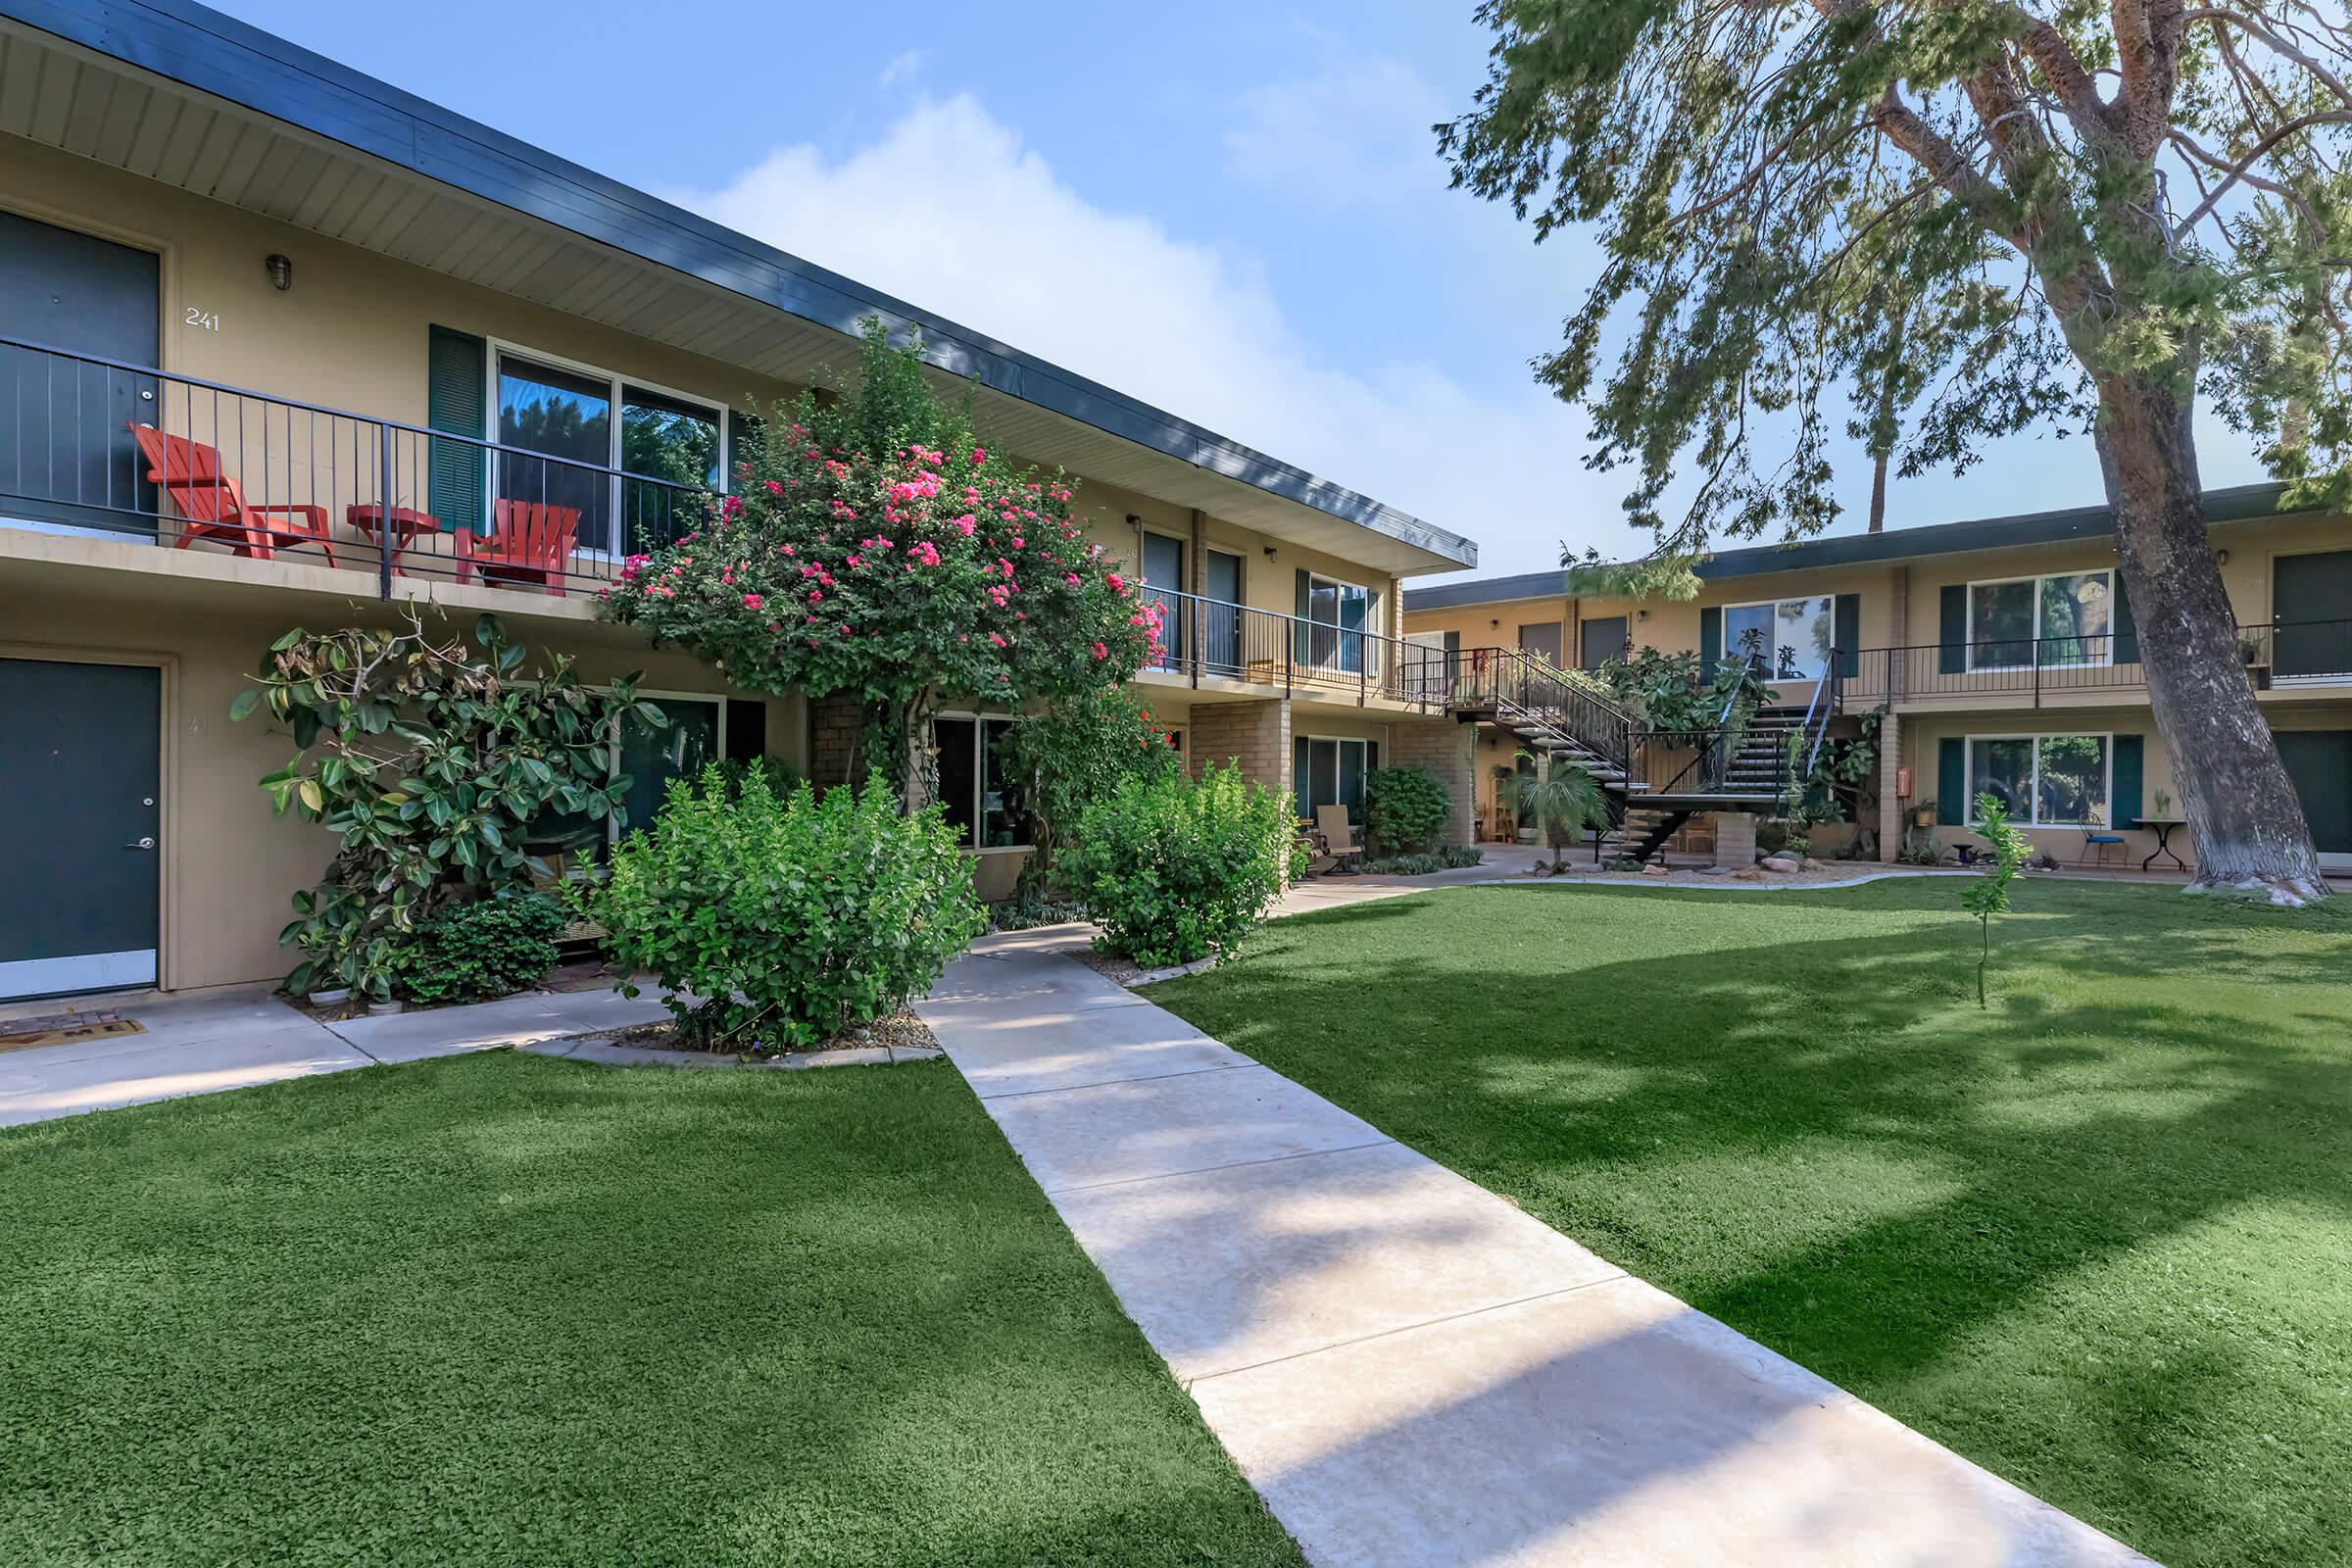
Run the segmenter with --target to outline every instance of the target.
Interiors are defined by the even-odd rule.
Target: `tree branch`
[[[2234,165],[2215,166],[2225,170],[2224,176],[2205,197],[2198,207],[2181,221],[2181,228],[2192,227],[2232,185],[2241,180],[2254,182],[2250,171],[2273,146],[2301,130],[2323,123],[2352,123],[2352,110],[2332,110],[2303,116],[2278,126],[2261,138],[2247,154]]]

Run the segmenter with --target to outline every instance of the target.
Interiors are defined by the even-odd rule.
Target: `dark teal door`
[[[1210,548],[1204,552],[1203,660],[1218,672],[1237,675],[1242,668],[1242,557]]]
[[[153,254],[0,211],[0,518],[151,533],[158,508],[128,425],[159,422],[157,378],[93,363],[100,359],[142,368],[158,364],[159,258]]]
[[[0,863],[22,896],[0,897],[0,999],[152,985],[157,977],[160,837],[160,672],[152,667],[0,659]]]
[[[2274,604],[2274,677],[2286,679],[2352,674],[2352,550],[2279,557],[2275,564]]]
[[[2319,853],[2333,864],[2352,862],[2352,731],[2286,731],[2276,735],[2280,757],[2298,793]]]

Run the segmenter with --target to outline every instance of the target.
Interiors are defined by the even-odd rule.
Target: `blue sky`
[[[1461,4],[1371,0],[1294,6],[1202,0],[1180,11],[1087,4],[955,5],[918,0],[858,6],[718,0],[662,9],[590,0],[555,7],[408,0],[397,11],[276,0],[228,0],[231,14],[616,177],[647,188],[1478,540],[1481,576],[1554,566],[1562,542],[1630,556],[1647,543],[1620,522],[1621,477],[1583,469],[1585,418],[1534,386],[1527,361],[1551,347],[1594,262],[1575,236],[1538,246],[1508,213],[1449,190],[1427,127],[1464,107],[1483,74],[1486,39]],[[1897,482],[1890,527],[2100,500],[2089,443],[2017,438],[1966,474]],[[2209,486],[2262,477],[2240,441],[2208,427],[2201,440]],[[1870,470],[1850,450],[1839,454],[1840,531],[1862,527]]]

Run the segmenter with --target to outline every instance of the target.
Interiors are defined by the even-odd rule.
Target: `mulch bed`
[[[1133,985],[1145,971],[1130,958],[1105,953],[1091,946],[1067,952],[1067,956],[1123,986]]]
[[[711,1050],[677,1039],[672,1024],[662,1022],[597,1036],[613,1044],[657,1050],[691,1051],[714,1056],[732,1058],[765,1055],[818,1056],[831,1052],[877,1048],[892,1048],[903,1051],[934,1052],[940,1049],[932,1032],[909,1007],[845,1031],[809,1050],[780,1054],[759,1054],[728,1050]]]

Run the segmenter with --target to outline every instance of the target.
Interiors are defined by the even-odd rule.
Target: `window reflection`
[[[546,462],[509,452],[498,454],[497,498],[567,508],[580,515],[576,536],[583,548],[609,549],[608,480],[602,469],[611,462],[612,405],[609,385],[599,379],[503,355],[500,362],[498,438],[502,444],[571,461]]]
[[[637,387],[625,387],[621,420],[621,468],[634,477],[621,480],[625,551],[650,551],[691,530],[701,510],[695,498],[700,488],[719,488],[721,479],[719,421],[711,411]]]

